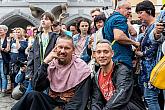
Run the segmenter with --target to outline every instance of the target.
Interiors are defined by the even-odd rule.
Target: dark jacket
[[[132,70],[128,68],[124,64],[118,63],[119,64],[115,64],[114,71],[112,75],[112,81],[115,88],[115,91],[113,95],[109,101],[106,101],[101,92],[99,88],[98,82],[99,70],[93,79],[93,83],[92,83],[93,88],[92,93],[92,110],[145,110],[145,108],[143,102],[141,101],[141,97],[139,97],[137,93],[136,95],[134,92],[133,84],[134,86],[133,75]]]
[[[74,95],[70,100],[69,102],[65,102],[63,99],[62,103],[63,102],[62,106],[64,107],[64,110],[86,110],[87,105],[90,93],[91,81],[91,76],[89,76],[81,82],[75,87],[75,91]],[[38,76],[36,81],[36,85],[34,89],[34,90],[38,91],[42,91],[49,87],[49,81],[47,77],[48,74],[47,73],[48,64],[43,63],[39,69],[38,70]],[[61,98],[60,100],[62,100]]]
[[[26,76],[32,77],[32,79],[33,81],[32,80],[32,85],[35,85],[35,80],[37,79],[34,79],[33,76],[36,76],[37,75],[37,71],[41,64],[41,57],[40,53],[41,47],[41,43],[39,39],[39,37],[40,37],[42,33],[39,33],[35,38],[32,49],[30,50],[28,60],[27,67],[27,71]],[[49,34],[49,42],[47,48],[46,47],[44,58],[49,54],[54,47],[56,43],[57,37],[58,37],[55,33],[51,32]]]
[[[10,56],[9,52],[7,52],[1,51],[2,56],[4,63],[5,64],[9,64],[10,60]],[[2,47],[2,48],[6,48],[7,46],[7,37],[5,37]]]

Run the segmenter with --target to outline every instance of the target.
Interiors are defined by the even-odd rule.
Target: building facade
[[[102,7],[109,6],[107,7],[111,10],[113,10],[113,4],[112,0],[0,0],[0,24],[4,24],[8,26],[10,29],[14,27],[21,27],[25,28],[26,26],[30,24],[37,27],[41,24],[39,24],[39,19],[41,14],[46,11],[51,12],[55,17],[58,20],[61,15],[66,15],[62,21],[68,25],[73,22],[74,22],[79,18],[86,18],[90,20],[91,19],[90,12],[91,10],[95,8],[99,8],[102,9]]]

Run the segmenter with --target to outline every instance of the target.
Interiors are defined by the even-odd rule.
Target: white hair
[[[125,3],[129,1],[125,0],[118,0],[117,5],[116,9],[117,8],[118,8],[124,5],[125,5]]]
[[[8,27],[5,25],[0,25],[0,29],[2,29],[6,31],[7,32],[8,31]]]

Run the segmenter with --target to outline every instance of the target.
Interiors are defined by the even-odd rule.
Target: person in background
[[[28,30],[26,29],[27,30],[27,34],[28,38],[27,37],[28,42],[28,46],[25,51],[26,55],[29,55],[29,52],[32,47],[32,46],[34,42],[34,37],[36,33],[34,35],[33,27],[29,28]]]
[[[52,31],[54,32],[58,35],[60,35],[61,31],[61,29],[60,22],[56,21],[54,21],[52,25]]]
[[[156,24],[155,29],[154,29],[150,38],[152,40],[155,42],[158,42],[159,44],[159,46],[157,52],[157,56],[156,63],[158,63],[164,55],[165,51],[165,9],[164,11],[165,4],[161,7],[160,14],[158,16],[156,20]],[[163,90],[164,98],[163,102],[162,100],[163,98],[162,94],[162,90],[160,90],[159,99],[159,101],[161,109],[163,109],[165,105],[165,90]]]
[[[27,54],[26,56],[25,51],[26,47],[27,49],[28,43],[26,40],[25,36],[26,34],[24,29],[19,27],[17,28],[15,28],[14,31],[14,38],[11,42],[11,46],[10,55],[11,58],[10,63],[11,64],[10,68],[12,76],[12,84],[13,82],[12,86],[14,83],[14,87],[18,84],[16,83],[15,82],[15,77],[18,72],[20,67],[19,66],[17,63],[20,61],[22,62],[27,61]]]
[[[54,47],[56,43],[57,35],[56,33],[52,32],[52,25],[54,21],[54,17],[51,13],[47,12],[46,12],[42,14],[40,20],[42,31],[37,34],[34,41],[33,45],[29,53],[28,61],[27,63],[27,67],[26,78],[28,78],[30,80],[29,85],[29,91],[33,90],[32,89],[31,85],[32,86],[34,86],[36,82],[35,76],[39,76],[38,75],[37,73],[38,69],[43,62],[44,58],[49,54]],[[33,79],[33,85],[32,83],[31,79],[32,81]]]
[[[158,48],[158,43],[154,42],[150,39],[150,36],[153,29],[154,31],[155,25],[155,8],[154,4],[150,1],[141,1],[143,2],[139,2],[136,6],[136,13],[138,14],[138,18],[142,21],[146,21],[145,22],[147,25],[146,32],[145,30],[144,36],[140,43],[140,50],[135,51],[135,54],[141,58],[141,73],[139,79],[140,77],[140,83],[143,84],[143,88],[142,88],[144,96],[144,98],[147,103],[148,109],[151,110],[160,110],[160,107],[158,101],[158,95],[160,91],[160,90],[153,86],[149,81],[151,72],[154,67],[155,67],[156,63],[156,55]]]
[[[129,34],[131,39],[135,41],[136,37],[137,37],[137,33],[131,22],[132,20],[132,15],[131,13],[127,20],[128,28]]]
[[[90,26],[91,34],[92,34],[96,31],[94,25],[94,18],[98,15],[102,14],[101,10],[98,8],[94,8],[96,9],[91,10],[90,14],[92,18],[92,22]]]
[[[78,34],[77,27],[76,23],[72,24],[69,26],[69,31],[71,31],[73,35],[74,35]]]
[[[130,2],[129,2],[125,0],[121,0],[123,1],[119,1],[117,7],[116,11],[108,18],[107,19],[103,29],[103,38],[108,40],[109,41],[113,44],[112,48],[114,52],[113,61],[116,62],[120,62],[126,65],[125,67],[127,67],[124,69],[130,68],[128,69],[132,70],[133,64],[132,63],[134,55],[132,48],[132,46],[137,47],[141,44],[140,43],[133,40],[129,38],[129,28],[127,22],[127,20],[131,13],[131,6]]]
[[[9,71],[9,65],[10,57],[9,53],[10,49],[10,40],[6,35],[6,34],[8,31],[8,27],[5,25],[0,25],[0,97],[3,97],[7,94],[5,93],[7,90],[7,85],[8,83],[7,78],[7,74],[10,74],[8,73]]]
[[[96,43],[100,40],[103,39],[102,30],[106,19],[105,15],[99,15],[95,17],[94,20],[94,25],[96,28],[96,32],[92,34],[90,38],[90,42],[88,47],[91,46],[90,49],[91,47],[92,53],[92,58],[88,65],[89,65],[91,69],[93,72],[94,75],[96,71],[97,73],[97,71],[99,67],[99,66],[96,61],[95,58]]]
[[[54,48],[44,60],[37,72],[38,73],[37,80],[36,84],[34,89],[37,90],[31,92],[26,95],[19,101],[13,106],[11,110],[24,110],[22,109],[29,110],[54,110],[52,109],[59,110],[86,110],[87,105],[89,97],[90,89],[91,78],[90,75],[90,70],[86,63],[82,60],[74,55],[74,46],[73,41],[71,37],[64,34],[62,34],[62,35],[58,37],[55,48]],[[42,91],[49,87],[49,93],[45,94],[39,91]]]
[[[86,19],[81,19],[78,23],[78,30],[79,34],[74,35],[73,38],[74,43],[75,47],[75,55],[79,57],[85,61],[87,63],[89,62],[91,58],[88,52],[88,46],[90,39],[90,24],[88,20]]]

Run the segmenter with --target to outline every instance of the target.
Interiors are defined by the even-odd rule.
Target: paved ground
[[[17,101],[11,98],[10,95],[8,95],[2,98],[0,98],[0,110],[11,110],[11,108]]]

